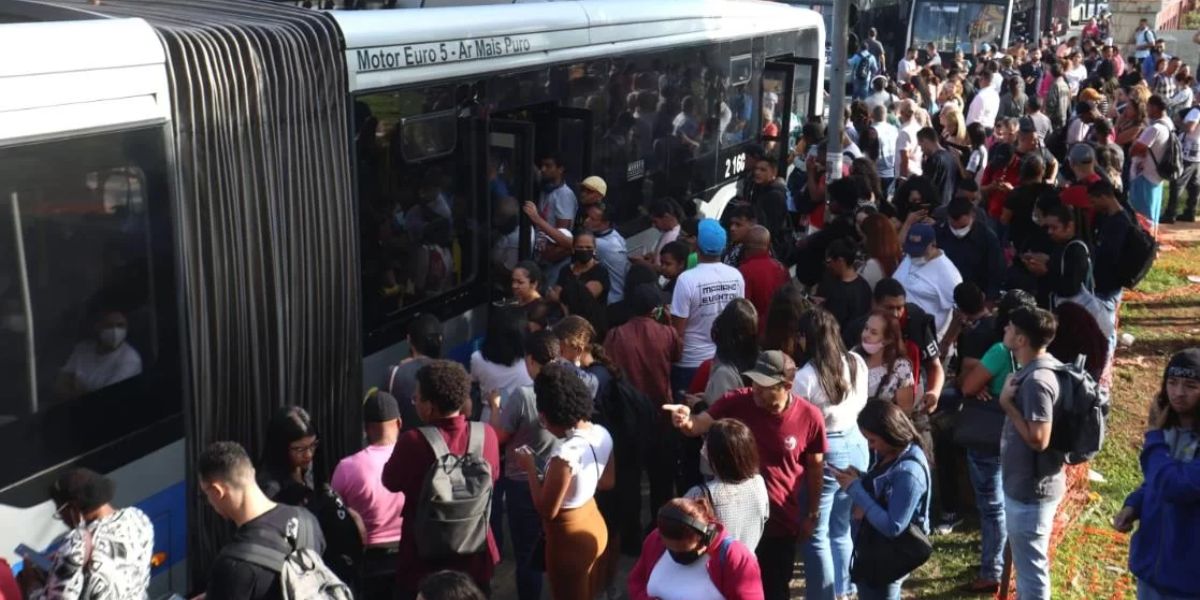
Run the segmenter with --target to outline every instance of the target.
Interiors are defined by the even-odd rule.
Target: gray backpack
[[[282,600],[354,600],[352,590],[332,572],[313,548],[316,544],[312,531],[308,528],[301,528],[299,517],[292,517],[287,522],[285,540],[258,534],[238,540],[223,549],[221,554],[279,573]]]
[[[471,422],[467,452],[461,456],[451,453],[437,427],[426,426],[418,428],[432,448],[436,459],[429,469],[419,498],[416,516],[415,537],[418,554],[423,559],[439,559],[472,554],[486,550],[493,489],[492,468],[482,455],[485,430],[482,423]]]

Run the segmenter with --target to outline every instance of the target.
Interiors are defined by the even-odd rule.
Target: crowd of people
[[[786,165],[776,164],[762,147],[750,149],[738,194],[718,218],[703,218],[666,197],[645,208],[659,238],[646,253],[634,257],[613,225],[603,178],[590,176],[571,189],[555,156],[543,160],[544,193],[522,209],[536,230],[533,257],[511,268],[511,298],[489,314],[487,333],[466,365],[444,359],[442,323],[427,314],[408,323],[409,358],[391,368],[362,404],[366,445],[325,474],[312,468],[320,430],[301,407],[284,407],[270,423],[259,461],[234,442],[216,442],[197,459],[198,487],[212,509],[238,526],[235,540],[216,557],[206,586],[212,600],[279,598],[297,552],[320,556],[315,574],[357,598],[486,598],[509,535],[518,599],[789,599],[800,562],[807,599],[900,599],[903,582],[934,551],[927,536],[954,531],[969,508],[955,482],[966,473],[980,518],[979,572],[966,593],[997,593],[1008,547],[1019,599],[1051,598],[1049,537],[1074,449],[1064,446],[1083,390],[1110,388],[1122,290],[1137,284],[1153,254],[1158,223],[1194,220],[1200,188],[1200,114],[1193,75],[1143,25],[1128,56],[1096,27],[1064,42],[996,49],[920,64],[915,47],[888,74],[868,43],[852,64],[855,100],[844,115],[844,172],[828,176],[824,124],[805,122]],[[1200,554],[1194,533],[1200,525],[1200,349],[1172,356],[1153,404],[1141,462],[1145,480],[1113,520],[1116,530],[1134,532],[1130,562],[1141,599],[1200,597],[1191,568]],[[71,532],[48,573],[28,565],[20,578],[28,598],[145,598],[153,526],[137,508],[115,509],[111,480],[77,468],[62,476],[50,493]],[[621,554],[637,558],[626,581],[617,579]]]

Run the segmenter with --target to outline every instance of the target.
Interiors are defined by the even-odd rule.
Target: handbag
[[[928,537],[921,527],[912,522],[896,538],[889,538],[875,528],[868,520],[864,519],[854,543],[851,570],[851,581],[876,587],[883,587],[904,577],[928,561],[932,554],[933,547]],[[921,499],[928,514],[929,505],[929,484]],[[904,457],[899,460],[916,460],[911,457]],[[930,475],[926,469],[927,483]]]
[[[995,401],[989,402],[973,398],[963,399],[962,408],[955,416],[953,440],[956,445],[990,455],[998,455],[1005,416]]]

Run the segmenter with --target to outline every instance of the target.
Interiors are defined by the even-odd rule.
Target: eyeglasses
[[[316,440],[307,446],[289,446],[288,450],[291,454],[298,455],[310,454],[315,452],[319,444],[319,440]]]

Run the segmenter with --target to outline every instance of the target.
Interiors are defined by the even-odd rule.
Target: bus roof
[[[169,112],[164,50],[158,36],[146,22],[139,19],[95,19],[89,20],[0,24],[0,55],[7,58],[0,62],[0,144],[71,131],[75,132],[166,120]]]
[[[424,81],[451,79],[486,72],[505,71],[604,55],[617,55],[652,48],[722,40],[769,33],[815,29],[821,32],[813,49],[813,58],[823,53],[824,37],[822,18],[818,13],[775,3],[752,0],[581,0],[570,2],[528,3],[381,11],[331,11],[345,37],[347,66],[351,91],[392,87]]]

